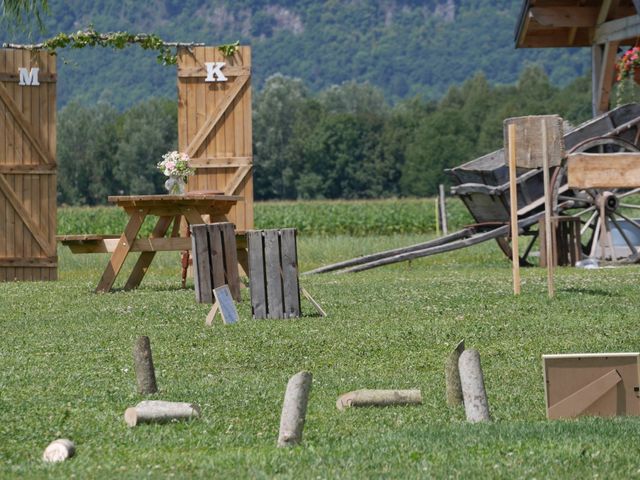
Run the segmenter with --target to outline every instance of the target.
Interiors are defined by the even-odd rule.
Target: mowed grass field
[[[65,249],[59,249],[60,281],[49,283],[2,283],[0,287],[0,478],[631,478],[640,476],[640,418],[546,421],[541,355],[547,353],[639,351],[640,271],[637,266],[599,270],[559,269],[556,276],[557,298],[547,299],[544,269],[523,269],[523,294],[513,297],[510,265],[493,242],[456,252],[350,275],[303,276],[300,281],[330,315],[323,319],[303,300],[304,317],[293,320],[251,320],[247,289],[238,308],[241,321],[234,326],[203,326],[208,306],[196,304],[192,288],[181,290],[178,254],[160,254],[138,291],[95,295],[93,291],[108,257],[104,255],[73,255]],[[201,418],[191,422],[128,428],[122,419],[125,409],[144,399],[136,393],[131,346],[138,335],[150,336],[160,393],[147,398],[195,402],[203,408]],[[463,409],[445,405],[444,361],[459,339],[480,351],[493,423],[480,425],[466,424]],[[387,248],[421,242],[433,235],[429,232],[371,236],[302,232],[299,237],[300,270]],[[275,448],[283,396],[288,377],[301,370],[311,371],[313,382],[302,446],[290,449]],[[424,402],[422,406],[336,411],[335,402],[339,394],[359,388],[421,388]],[[60,465],[44,465],[40,458],[48,442],[62,436],[76,441],[77,457]]]

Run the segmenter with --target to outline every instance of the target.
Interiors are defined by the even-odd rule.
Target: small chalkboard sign
[[[214,296],[219,308],[224,324],[235,324],[238,320],[238,313],[228,285],[223,285],[213,290]]]

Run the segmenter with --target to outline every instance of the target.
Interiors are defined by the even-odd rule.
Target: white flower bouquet
[[[185,153],[180,153],[176,151],[171,151],[162,156],[163,160],[157,164],[158,169],[162,171],[165,176],[170,178],[165,182],[165,186],[170,194],[180,194],[184,193],[187,180],[188,177],[194,175],[195,171],[190,165],[190,157]]]

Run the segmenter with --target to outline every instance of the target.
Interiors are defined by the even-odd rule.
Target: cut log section
[[[72,457],[75,453],[75,445],[71,440],[65,439],[57,439],[49,444],[44,451],[43,456],[43,461],[50,463],[55,463],[64,461]]]
[[[464,400],[464,404],[467,421],[472,423],[491,420],[489,411],[489,407],[484,383],[484,379],[480,361],[480,356],[478,350],[473,349],[462,352],[459,359],[459,370],[460,378]]]
[[[337,400],[336,405],[338,410],[342,411],[350,407],[390,406],[403,405],[418,405],[422,403],[421,390],[373,390],[363,389],[346,393],[340,396]]]
[[[464,341],[463,339],[450,354],[445,363],[446,396],[448,406],[455,406],[463,404],[463,397],[458,364],[461,353],[465,350]]]
[[[149,337],[145,336],[140,336],[136,341],[133,352],[138,391],[141,395],[157,393],[157,387]]]
[[[133,427],[142,423],[164,423],[176,420],[188,420],[200,416],[200,409],[197,405],[189,403],[153,400],[151,401],[144,401],[139,403],[134,407],[127,408],[124,415],[124,419],[128,426]]]
[[[305,420],[309,394],[312,383],[312,374],[308,372],[302,371],[290,378],[287,385],[283,405],[277,447],[283,447],[292,446],[301,442]]]

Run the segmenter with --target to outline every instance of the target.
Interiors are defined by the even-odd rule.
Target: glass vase
[[[170,176],[165,182],[165,187],[170,195],[183,195],[186,190],[186,180],[184,177],[180,177]]]

